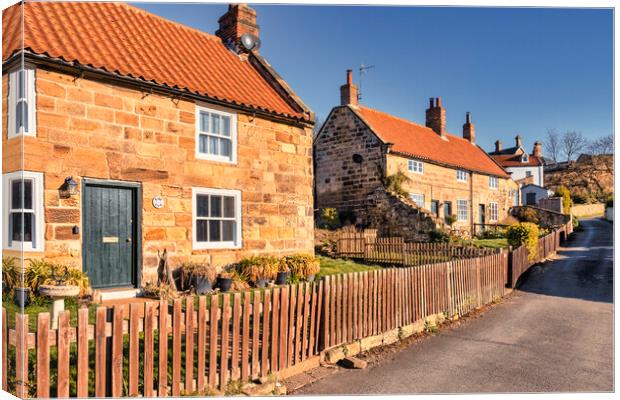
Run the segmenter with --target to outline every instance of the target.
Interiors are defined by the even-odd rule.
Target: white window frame
[[[409,197],[411,201],[415,202],[419,207],[424,208],[425,206],[425,195],[422,193],[409,193]],[[416,197],[420,197],[421,199],[421,204],[413,198]]]
[[[242,239],[241,190],[216,189],[212,188],[192,187],[192,241],[194,250],[211,249],[238,249],[242,247]],[[231,241],[211,242],[206,241],[204,242],[197,240],[197,231],[196,227],[197,215],[197,195],[206,195],[230,196],[235,198],[235,227],[234,234],[235,238]],[[201,217],[199,218],[209,220],[210,218]],[[223,220],[227,218],[216,218],[219,220]]]
[[[459,168],[456,172],[456,180],[459,182],[467,182],[468,179],[468,175],[467,171],[460,169]]]
[[[39,172],[21,171],[3,174],[3,216],[4,220],[3,235],[3,249],[28,252],[40,252],[44,251],[44,233],[45,229],[43,200],[44,196],[44,190],[43,173]],[[25,179],[30,179],[33,181],[32,190],[33,202],[31,210],[35,216],[35,240],[36,246],[33,246],[31,241],[27,242],[12,240],[9,246],[9,220],[11,209],[11,199],[12,181]],[[13,212],[20,212],[18,209]]]
[[[493,176],[489,176],[489,187],[493,189],[498,189],[499,182],[498,178]]]
[[[408,171],[411,172],[421,174],[425,173],[424,172],[424,166],[423,162],[409,159],[408,162]]]
[[[23,68],[18,68],[10,72],[8,78],[9,79],[8,104],[7,138],[9,139],[23,135],[30,136],[36,136],[36,110],[35,69],[33,65],[25,64]],[[18,131],[15,129],[16,125],[17,112],[16,110],[19,99],[25,99],[27,103],[27,112],[28,118],[27,125],[28,129],[26,130],[21,126]],[[26,97],[18,98],[18,76],[21,70],[24,73],[25,83],[24,93]]]
[[[499,215],[499,210],[498,203],[496,202],[490,202],[489,205],[489,221],[496,222],[498,221]]]
[[[529,156],[525,153],[523,154],[522,154],[521,158],[521,162],[524,163],[528,163],[529,161]]]
[[[467,221],[469,217],[469,201],[466,199],[457,199],[456,204],[456,210],[457,220],[460,221]],[[464,206],[464,215],[461,214],[462,209],[460,208]]]
[[[226,109],[209,105],[196,104],[195,121],[195,155],[196,159],[206,160],[232,164],[237,164],[237,114]],[[200,131],[200,124],[201,112],[205,112],[230,118],[230,137],[203,132]],[[218,137],[231,140],[231,156],[227,157],[219,155],[208,154],[200,152],[200,134],[206,134],[210,136]]]

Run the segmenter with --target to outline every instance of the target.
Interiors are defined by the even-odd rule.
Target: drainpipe
[[[470,181],[469,179],[470,185],[470,225],[471,235],[473,236],[475,230],[474,225],[474,214],[473,193],[473,183],[474,173],[470,171]]]

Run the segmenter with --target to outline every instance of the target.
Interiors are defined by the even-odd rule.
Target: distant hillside
[[[544,180],[546,186],[553,190],[562,185],[568,187],[572,194],[585,197],[590,197],[594,196],[603,199],[608,194],[613,193],[613,155],[582,155],[575,161],[547,166],[545,168]]]

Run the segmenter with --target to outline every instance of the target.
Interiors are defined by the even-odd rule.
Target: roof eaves
[[[158,88],[160,90],[170,92],[177,94],[180,92],[203,101],[218,103],[223,106],[230,106],[243,109],[248,112],[256,112],[298,122],[309,123],[314,124],[314,114],[309,115],[305,113],[303,117],[279,112],[270,109],[240,102],[190,90],[189,88],[177,86],[173,86],[153,80],[148,80],[141,76],[135,76],[131,74],[124,75],[117,71],[110,71],[105,68],[101,68],[82,64],[76,61],[68,61],[62,58],[52,57],[45,53],[41,54],[33,52],[28,49],[23,50],[25,59],[32,62],[64,68],[73,68],[82,71],[87,71],[97,75],[102,75],[107,77]],[[2,68],[5,70],[9,68],[19,60],[21,56],[22,50],[13,52],[11,56],[2,63]]]

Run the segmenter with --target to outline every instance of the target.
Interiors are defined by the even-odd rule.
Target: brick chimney
[[[347,72],[347,80],[346,84],[342,85],[340,89],[341,106],[347,105],[356,106],[358,105],[358,90],[357,86],[353,84],[352,74],[352,70],[348,69]]]
[[[441,105],[441,97],[435,98],[429,98],[429,107],[426,111],[426,126],[430,128],[438,134],[443,138],[446,138],[446,122],[445,109]]]
[[[495,141],[495,152],[499,152],[503,149],[502,142],[500,140],[496,140],[498,141]]]
[[[256,20],[256,11],[243,2],[238,4],[230,4],[226,13],[218,19],[219,28],[216,32],[216,36],[220,37],[225,45],[238,45],[242,34],[249,33],[259,38],[259,27]]]
[[[533,148],[533,155],[537,157],[541,157],[542,155],[542,145],[540,141],[536,141]]]
[[[466,120],[464,125],[463,126],[463,138],[467,139],[470,143],[474,144],[475,142],[475,127],[473,123],[471,121],[471,117],[470,112],[466,112]]]
[[[522,146],[522,143],[520,135],[518,135],[515,137],[515,141],[516,147],[518,147]]]

